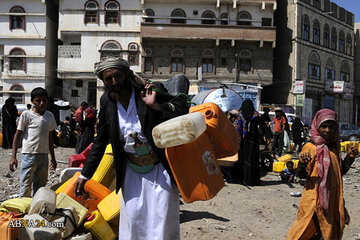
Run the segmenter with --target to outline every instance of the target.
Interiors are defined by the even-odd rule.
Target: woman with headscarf
[[[341,239],[345,225],[349,223],[350,218],[345,207],[345,202],[343,198],[342,175],[346,173],[354,161],[358,151],[357,146],[351,146],[344,160],[341,159],[339,136],[339,131],[337,119],[337,115],[334,111],[327,109],[322,109],[316,113],[312,123],[310,134],[311,141],[304,146],[299,157],[299,164],[297,170],[298,177],[307,179],[305,185],[300,202],[298,213],[294,224],[290,229],[287,235],[287,240],[302,239],[319,239],[332,240]]]
[[[85,150],[93,141],[95,132],[96,117],[95,112],[93,109],[89,108],[85,110],[85,119],[80,123],[81,133],[79,140],[79,142],[77,145],[76,151],[78,154]]]
[[[304,137],[302,137],[302,133],[304,132],[303,123],[302,125],[301,121],[299,117],[296,117],[292,125],[291,131],[292,135],[293,143],[294,141],[296,151],[300,152],[302,148],[302,145],[304,141]]]
[[[260,159],[259,138],[259,127],[265,128],[260,115],[254,108],[253,103],[250,99],[245,99],[242,104],[240,109],[240,113],[237,120],[236,127],[238,130],[240,137],[239,164],[236,167],[237,174],[240,179],[244,184],[252,186],[260,184],[260,164],[259,157]]]
[[[2,147],[5,149],[11,149],[13,140],[16,130],[16,120],[18,116],[18,111],[16,106],[15,105],[15,99],[10,96],[5,102],[4,106],[2,108],[2,126],[3,142]]]

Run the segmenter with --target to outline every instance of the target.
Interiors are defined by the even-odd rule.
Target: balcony
[[[81,58],[81,46],[79,45],[61,45],[59,46],[58,47],[58,57],[61,58]]]
[[[229,25],[221,25],[199,24],[185,24],[155,23],[149,23],[143,22],[141,25],[141,37],[151,39],[175,39],[180,40],[210,39],[233,40],[260,41],[275,42],[276,38],[276,27],[268,26],[265,27],[261,26],[251,26]]]

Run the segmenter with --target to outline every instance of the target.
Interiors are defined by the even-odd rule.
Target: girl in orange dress
[[[342,179],[342,175],[346,173],[354,161],[358,151],[357,146],[351,146],[347,155],[343,161],[341,158],[339,132],[336,112],[328,109],[322,109],[315,114],[310,131],[311,141],[304,146],[299,157],[299,164],[297,173],[300,178],[306,178],[306,181],[295,222],[288,232],[287,237],[288,240],[302,239],[317,239],[334,240],[341,239],[345,225],[350,222],[350,218],[346,209],[343,197]]]

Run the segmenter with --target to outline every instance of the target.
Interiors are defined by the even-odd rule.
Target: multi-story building
[[[337,111],[340,121],[353,122],[354,118],[353,109],[354,79],[354,15],[350,12],[328,0],[292,0],[282,1],[278,0],[278,10],[275,15],[275,20],[277,27],[277,46],[274,52],[274,84],[263,91],[263,102],[292,105],[306,124],[310,124],[315,112],[322,108],[328,108]]]
[[[46,87],[51,93],[53,80],[50,76],[52,72],[56,72],[56,66],[49,66],[49,62],[45,59],[46,53],[46,36],[47,32],[46,25],[49,20],[46,13],[47,9],[45,1],[37,0],[22,0],[10,1],[0,0],[0,70],[0,97],[1,104],[10,96],[14,97],[17,103],[30,103],[30,91],[36,87]],[[46,66],[51,70],[46,73]]]
[[[355,123],[359,125],[360,121],[360,22],[356,22],[354,27],[355,33],[355,42],[354,63],[354,82],[355,86],[354,101],[354,107]]]
[[[224,82],[239,92],[248,89],[247,94],[243,93],[243,97],[250,98],[259,105],[260,88],[272,84],[273,74],[273,49],[276,44],[276,29],[273,25],[273,16],[277,6],[276,0],[211,0],[205,1],[173,0],[169,1],[151,0],[140,0],[144,11],[144,19],[141,25],[141,39],[143,59],[142,68],[142,76],[149,79],[162,81],[168,79],[177,74],[185,74],[192,84],[204,89],[218,87]]]
[[[102,81],[98,80],[94,74],[94,64],[109,55],[121,57],[129,61],[132,71],[141,72],[140,24],[143,13],[141,9],[140,1],[112,0],[59,0],[59,25],[58,36],[61,42],[58,49],[58,76],[63,82],[62,94],[64,99],[71,102],[74,105],[80,105],[82,101],[98,103],[97,99],[101,96],[103,89]]]

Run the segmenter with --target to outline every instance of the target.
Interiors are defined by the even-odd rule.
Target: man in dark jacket
[[[100,108],[97,135],[80,177],[75,186],[75,195],[79,196],[83,194],[86,180],[92,177],[104,153],[106,146],[110,140],[114,154],[116,175],[116,190],[122,189],[122,194],[119,233],[119,239],[179,239],[179,209],[178,190],[172,179],[172,175],[164,153],[164,149],[159,149],[155,146],[152,136],[152,129],[160,123],[176,116],[188,113],[188,108],[185,98],[176,98],[158,94],[153,89],[155,84],[141,84],[136,81],[127,61],[119,58],[108,58],[99,64],[95,70],[95,74],[104,81],[105,92],[100,101]],[[167,90],[159,83],[156,87]]]

